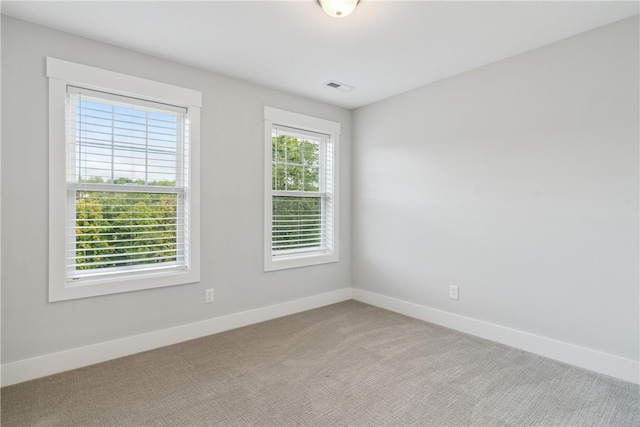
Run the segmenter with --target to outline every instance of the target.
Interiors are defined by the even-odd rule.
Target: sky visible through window
[[[106,104],[87,99],[77,99],[75,103],[76,159],[76,175],[74,181],[79,183],[84,182],[149,185],[164,185],[175,184],[179,159],[182,155],[179,140],[183,131],[180,116],[169,113],[148,111],[137,108]]]

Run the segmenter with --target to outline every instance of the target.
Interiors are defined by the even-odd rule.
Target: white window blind
[[[271,149],[272,153],[271,218],[271,253],[273,258],[318,253],[325,253],[331,251],[333,246],[333,145],[329,135],[277,125],[272,127]]]
[[[66,111],[67,180],[66,239],[66,268],[68,281],[80,281],[98,276],[129,274],[133,271],[144,271],[164,269],[186,269],[189,263],[188,245],[189,207],[188,199],[189,171],[189,120],[186,108],[75,87],[68,85]]]

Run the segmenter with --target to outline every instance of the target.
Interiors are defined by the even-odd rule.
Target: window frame
[[[340,123],[265,106],[264,111],[265,125],[264,190],[264,272],[336,262],[339,261],[339,140],[341,126]],[[332,145],[332,166],[331,176],[326,178],[333,184],[329,190],[332,205],[331,220],[331,239],[332,247],[325,251],[294,253],[274,257],[272,253],[272,198],[278,190],[272,190],[272,133],[275,126],[280,126],[329,136],[327,143]],[[322,169],[326,165],[321,165]]]
[[[200,278],[200,195],[199,170],[201,92],[167,84],[53,58],[47,56],[46,67],[49,84],[49,302],[96,296],[198,282]],[[65,255],[66,251],[65,226],[68,205],[67,185],[66,112],[67,86],[73,86],[161,103],[174,105],[186,108],[190,124],[189,186],[186,191],[190,214],[188,220],[189,237],[187,250],[189,255],[188,266],[182,270],[159,270],[135,271],[95,277],[73,283],[67,277]]]

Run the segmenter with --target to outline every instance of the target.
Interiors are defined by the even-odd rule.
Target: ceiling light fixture
[[[318,3],[322,8],[326,14],[332,17],[341,18],[345,17],[352,13],[355,9],[360,0],[317,0]]]

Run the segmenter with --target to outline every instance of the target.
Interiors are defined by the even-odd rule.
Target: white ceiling
[[[185,64],[348,108],[354,108],[548,44],[639,13],[639,3],[612,1],[591,2],[549,1],[473,2],[393,1],[362,0],[352,15],[342,19],[329,18],[314,0],[291,1],[158,1],[124,2],[80,1],[67,2],[49,1],[42,2],[2,1],[2,14]],[[357,87],[354,91],[347,93],[323,86],[330,79]]]

